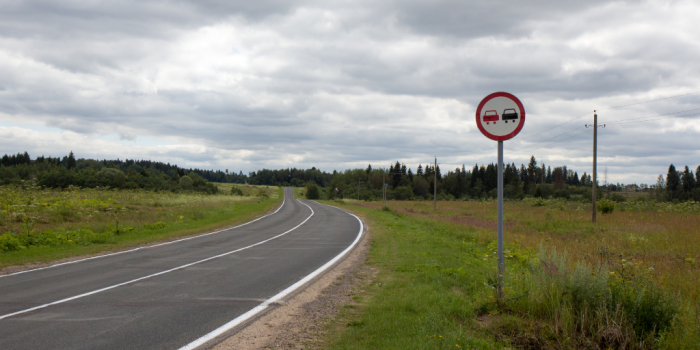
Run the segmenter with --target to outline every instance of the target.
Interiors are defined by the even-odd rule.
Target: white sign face
[[[516,97],[511,94],[503,92],[497,92],[489,95],[481,101],[477,109],[476,116],[476,122],[479,129],[484,135],[493,140],[500,141],[507,140],[517,135],[524,126],[525,118],[525,111],[523,105]]]

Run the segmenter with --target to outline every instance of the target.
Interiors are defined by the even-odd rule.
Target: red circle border
[[[483,135],[490,139],[497,141],[503,141],[508,140],[512,138],[518,134],[524,126],[526,113],[523,105],[519,99],[513,95],[509,93],[505,92],[496,92],[487,96],[482,100],[478,106],[476,113],[476,122],[477,126]],[[521,121],[516,129],[512,132],[506,135],[500,136],[493,135],[486,131],[482,124],[480,120],[481,111],[483,107],[487,102],[496,97],[504,97],[513,100],[521,111]]]

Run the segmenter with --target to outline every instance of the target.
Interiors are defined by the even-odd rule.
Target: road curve
[[[16,274],[0,276],[0,349],[193,349],[225,333],[276,302],[338,259],[356,243],[363,228],[359,219],[338,209],[313,202],[294,200],[292,189],[287,188],[282,206],[276,212],[250,223],[216,233],[118,254]]]

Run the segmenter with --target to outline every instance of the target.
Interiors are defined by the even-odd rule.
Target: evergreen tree
[[[547,168],[546,181],[546,183],[551,184],[553,181],[551,168],[549,165]]]
[[[466,171],[464,163],[461,170],[462,174],[462,176],[465,180],[466,178]]]
[[[67,159],[66,168],[70,170],[76,166],[76,160],[72,151],[71,150]]]
[[[402,163],[401,168],[401,174],[403,175],[407,175],[407,169],[404,163],[403,165]]]
[[[546,170],[545,165],[543,162],[542,165],[541,170],[538,176],[538,181],[541,183],[545,183],[546,179]]]
[[[692,191],[695,187],[695,181],[693,173],[690,171],[688,166],[686,164],[682,177],[682,185],[684,193],[683,198],[684,199],[688,198],[692,195]]]
[[[409,167],[407,173],[409,179],[411,182],[412,184],[413,180],[414,174],[413,174],[411,169]]]
[[[372,170],[371,164],[368,164],[368,166],[366,170],[366,173],[369,174]]]
[[[680,182],[680,177],[673,164],[670,164],[666,179],[666,187],[669,197],[669,201],[680,197],[680,189],[681,191]]]
[[[531,156],[531,157],[527,170],[528,183],[530,184],[534,184],[536,180],[536,176],[538,167],[537,164],[536,160],[534,156]]]
[[[416,176],[423,176],[423,169],[421,164],[419,164],[419,165],[416,172]]]
[[[484,187],[484,192],[487,192],[497,187],[497,170],[496,166],[492,163],[491,163],[486,166],[483,180],[482,180]]]
[[[695,177],[695,181],[696,187],[700,188],[700,164],[696,169]]]
[[[472,174],[470,181],[470,187],[474,187],[476,184],[476,182],[479,177],[479,169],[478,165],[475,164],[475,165],[472,170],[471,174]]]
[[[436,168],[436,172],[437,180],[440,181],[441,181],[442,178],[439,166],[438,164]]]

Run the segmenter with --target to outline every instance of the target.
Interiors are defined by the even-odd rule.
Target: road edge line
[[[248,222],[219,230],[196,235],[171,241],[159,243],[153,245],[149,245],[126,250],[118,252],[94,256],[77,260],[56,264],[38,268],[16,272],[8,274],[0,275],[0,278],[47,269],[51,268],[85,261],[95,259],[111,256],[132,252],[144,249],[148,249],[160,246],[184,241],[219,233],[229,230],[236,229],[277,213],[284,205],[286,199],[286,195],[281,205],[274,212],[267,214]]]
[[[302,203],[310,209],[312,213],[302,222],[293,228],[278,235],[245,247],[217,255],[170,269],[117,284],[63,299],[30,308],[3,315],[0,315],[0,320],[44,308],[98,293],[143,280],[165,274],[174,271],[179,270],[201,263],[238,252],[270,241],[285,235],[301,226],[309,220],[314,215],[314,211],[306,204]]]
[[[315,278],[330,267],[336,263],[356,246],[361,239],[364,231],[364,225],[361,219],[357,216],[353,214],[336,207],[320,203],[314,201],[314,203],[327,206],[338,209],[356,218],[360,224],[360,229],[356,238],[351,245],[325,264],[284,290],[252,309],[214,330],[178,349],[179,350],[192,350],[220,336],[230,330],[246,321],[266,309],[269,305],[274,303],[285,297]],[[307,204],[300,202],[311,209]]]

